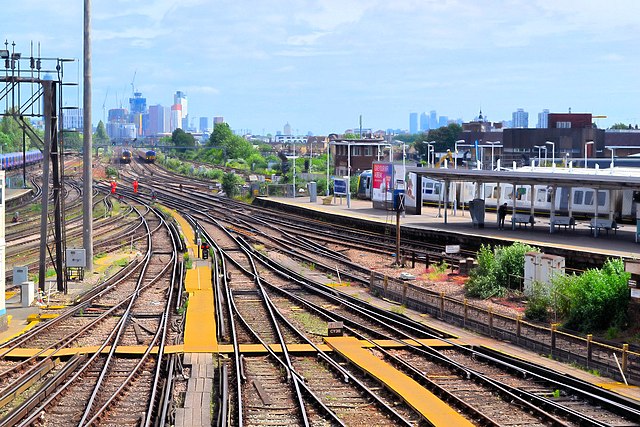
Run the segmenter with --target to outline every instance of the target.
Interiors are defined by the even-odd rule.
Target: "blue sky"
[[[529,112],[529,126],[535,127],[538,112],[547,107],[551,112],[588,112],[609,117],[598,121],[602,128],[617,122],[640,123],[638,80],[640,65],[640,2],[633,0],[506,0],[502,1],[480,0],[298,0],[93,0],[93,123],[102,118],[102,105],[112,109],[131,95],[131,82],[135,72],[135,87],[152,104],[171,105],[176,90],[187,92],[190,116],[223,116],[233,129],[247,129],[255,133],[276,133],[289,121],[294,132],[324,134],[356,127],[361,114],[366,129],[409,128],[409,113],[437,110],[438,114],[470,121],[481,109],[491,121],[510,120],[512,112],[521,107]],[[3,3],[0,37],[17,42],[17,49],[28,53],[30,41],[40,42],[43,56],[81,58],[83,0],[23,0]]]

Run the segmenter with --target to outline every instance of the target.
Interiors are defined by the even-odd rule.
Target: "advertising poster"
[[[392,203],[393,179],[393,164],[388,162],[374,162],[372,173],[373,177],[372,182],[372,199],[374,208],[385,209],[387,202]]]

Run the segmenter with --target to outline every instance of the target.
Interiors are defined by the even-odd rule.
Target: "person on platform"
[[[507,213],[507,204],[506,202],[498,208],[498,228],[500,229],[504,229],[505,218]]]

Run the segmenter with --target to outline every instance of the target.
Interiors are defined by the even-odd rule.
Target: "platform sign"
[[[347,179],[343,178],[334,178],[334,195],[347,195]]]
[[[460,245],[446,245],[445,248],[445,253],[448,254],[455,254],[460,253]]]

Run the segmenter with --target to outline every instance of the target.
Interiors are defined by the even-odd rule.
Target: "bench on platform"
[[[576,223],[574,218],[570,216],[554,216],[552,220],[551,221],[551,226],[560,228],[558,227],[564,226],[565,230],[569,228],[575,230]]]
[[[533,215],[516,213],[512,215],[512,222],[515,226],[516,223],[519,227],[523,225],[525,226],[525,227],[530,224],[532,228],[535,223],[535,219]]]
[[[621,227],[619,227],[614,220],[606,219],[592,218],[589,227],[592,231],[595,229],[599,230],[604,229],[608,235],[609,231],[612,230],[614,231],[614,234],[617,234],[617,229]]]
[[[327,196],[322,198],[322,204],[325,205],[330,205],[332,204],[333,196]]]

